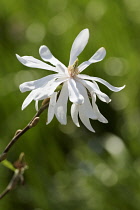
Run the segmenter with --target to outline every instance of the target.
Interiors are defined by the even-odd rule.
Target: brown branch
[[[17,130],[14,136],[5,148],[3,152],[0,156],[0,162],[1,162],[7,158],[7,155],[12,146],[16,143],[19,138],[30,129],[35,126],[36,126],[39,120],[39,117],[46,108],[48,107],[49,103],[49,98],[45,100],[44,100],[41,107],[37,112],[30,122],[27,125],[23,130]]]
[[[21,173],[20,175],[21,171],[22,170],[17,170],[14,174],[10,182],[6,188],[0,195],[0,199],[1,199],[8,193],[15,188],[20,179]]]

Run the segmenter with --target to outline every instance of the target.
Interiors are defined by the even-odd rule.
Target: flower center
[[[68,66],[68,72],[71,78],[72,77],[73,77],[79,74],[78,65],[78,60],[77,58],[73,65]]]

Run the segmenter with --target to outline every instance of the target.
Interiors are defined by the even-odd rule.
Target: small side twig
[[[1,199],[6,195],[17,186],[17,185],[20,181],[20,184],[23,184],[24,182],[24,178],[23,176],[26,169],[28,169],[28,167],[25,162],[24,159],[24,153],[21,153],[18,160],[15,162],[13,167],[15,168],[14,174],[11,180],[6,188],[0,195],[0,199]]]
[[[39,117],[46,108],[48,107],[49,103],[49,98],[45,100],[44,100],[41,107],[37,112],[30,122],[27,125],[23,130],[17,130],[14,136],[5,148],[3,152],[0,156],[0,162],[1,162],[7,158],[7,155],[10,149],[20,137],[30,129],[35,126],[36,126],[39,120]]]

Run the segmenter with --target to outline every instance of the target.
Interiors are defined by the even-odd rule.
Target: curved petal
[[[64,65],[58,64],[57,64],[56,68],[59,73],[59,75],[64,75],[69,77],[68,71],[66,67]]]
[[[107,103],[111,102],[111,100],[107,94],[103,93],[100,89],[98,85],[94,80],[93,83],[96,87],[97,90],[96,93],[99,99],[104,102]]]
[[[83,111],[84,110],[81,110],[82,105],[80,105],[79,108],[79,116],[82,122],[85,126],[86,128],[87,126],[87,130],[88,128],[91,132],[95,132],[95,131],[92,127],[90,123],[89,119]]]
[[[48,70],[49,70],[57,72],[56,68],[41,61],[31,56],[22,56],[22,57],[16,54],[17,59],[24,65],[28,67],[37,68]]]
[[[93,111],[93,110],[88,97],[87,92],[84,86],[81,83],[81,87],[80,91],[81,90],[85,100],[84,99],[84,103],[81,105],[79,105],[79,116],[82,122],[90,131],[95,132],[95,131],[92,127],[90,123],[90,122],[89,118],[93,119],[97,119],[97,117]]]
[[[44,45],[40,47],[39,52],[40,55],[43,60],[49,62],[55,66],[57,66],[59,64],[64,67],[66,68],[64,64],[62,63],[57,59],[53,56],[51,52],[47,46]]]
[[[57,78],[58,78],[58,74],[51,74],[53,75],[46,76],[40,79],[32,81],[22,83],[19,87],[21,92],[24,92],[33,90],[37,88],[39,88],[43,86],[48,83],[48,82],[53,81]]]
[[[68,80],[68,84],[69,96],[69,100],[74,103],[79,104],[85,103],[84,102],[84,97],[80,94],[78,86],[78,82],[71,78]]]
[[[84,103],[80,106],[81,111],[84,113],[85,113],[85,114],[88,118],[95,119],[93,120],[97,119],[97,115],[94,114],[93,109],[90,102],[86,88],[79,82],[78,83],[78,87],[80,91],[81,95],[83,95],[84,99]]]
[[[99,48],[97,52],[96,50],[96,53],[87,61],[86,61],[79,65],[78,70],[79,68],[79,72],[81,72],[89,66],[90,64],[98,62],[104,59],[105,55],[106,55],[106,51],[105,48],[101,47],[100,50]]]
[[[55,114],[58,120],[61,124],[66,125],[67,123],[67,119],[66,115],[67,113],[67,109],[68,93],[68,86],[66,81],[63,86],[58,99],[55,107]]]
[[[78,119],[78,117],[79,105],[73,103],[71,107],[71,116],[74,123],[77,127],[80,127]]]
[[[89,30],[87,29],[85,29],[81,31],[76,38],[73,43],[70,54],[70,58],[69,65],[72,65],[74,63],[78,56],[84,49],[87,44],[89,37]]]
[[[95,114],[96,115],[98,120],[103,123],[108,123],[108,121],[100,112],[98,108],[98,107],[95,102],[96,102],[95,94],[93,92],[92,97],[92,102],[93,110]]]
[[[96,77],[92,77],[87,75],[82,74],[78,74],[80,75],[76,76],[82,79],[84,79],[96,81],[101,83],[106,86],[106,87],[112,91],[116,92],[121,91],[124,87],[125,89],[125,85],[121,87],[117,87],[113,86],[106,81],[100,78]]]
[[[48,115],[46,124],[49,124],[52,120],[54,116],[56,103],[57,93],[58,92],[54,92],[50,98],[50,100],[48,110]]]
[[[33,100],[35,100],[35,98],[38,93],[38,89],[34,89],[36,90],[31,91],[27,97],[25,99],[22,105],[22,110],[26,108],[32,101]]]
[[[95,104],[93,104],[93,109],[96,110],[97,116],[98,116],[98,120],[103,123],[108,123],[108,121],[100,112],[97,105]]]
[[[38,90],[38,94],[37,94],[35,99],[38,100],[42,100],[51,96],[55,90],[59,85],[67,80],[67,78],[62,78],[58,79],[50,84],[45,85],[44,87],[36,89]]]
[[[101,92],[98,86],[94,81],[94,83],[89,81],[83,80],[81,80],[81,83],[88,89],[92,96],[92,93],[96,93],[99,99],[104,102],[109,103],[111,100],[105,93]]]

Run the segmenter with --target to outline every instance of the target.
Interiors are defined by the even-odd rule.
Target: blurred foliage
[[[44,44],[48,46],[54,55],[65,64],[68,64],[70,48],[77,34],[84,28],[89,28],[90,32],[90,37],[89,42],[83,53],[79,57],[80,63],[90,58],[97,49],[103,46],[107,49],[107,55],[104,61],[90,66],[85,73],[101,77],[115,86],[121,86],[126,84],[126,88],[119,93],[112,93],[100,84],[101,89],[111,96],[112,101],[109,105],[98,101],[98,105],[102,113],[110,122],[106,125],[92,120],[92,124],[96,131],[95,135],[89,131],[82,125],[79,129],[73,124],[70,117],[68,117],[68,125],[62,126],[55,118],[48,127],[45,125],[47,112],[42,115],[38,126],[26,133],[10,152],[8,158],[11,162],[15,161],[21,152],[24,152],[29,169],[25,174],[25,185],[16,189],[0,201],[0,209],[8,210],[12,210],[16,208],[20,210],[90,210],[140,210],[140,142],[139,138],[140,134],[140,102],[139,98],[140,92],[140,58],[140,0],[119,0],[115,1],[109,0],[78,0],[74,1],[70,0],[9,0],[11,1],[0,0],[0,107],[1,111],[0,130],[0,153],[14,134],[16,130],[25,126],[35,113],[34,105],[33,103],[23,111],[21,111],[21,104],[28,93],[21,94],[18,87],[23,82],[40,78],[50,73],[43,70],[36,69],[32,69],[22,66],[16,59],[15,54],[24,55],[31,55],[39,59],[38,48]],[[11,177],[12,172],[0,164],[0,191],[3,191]]]

